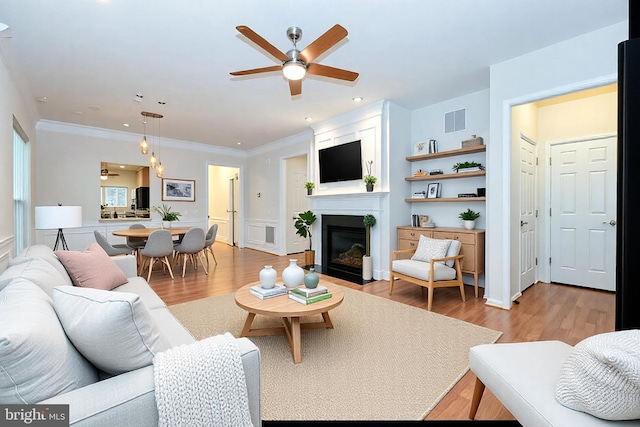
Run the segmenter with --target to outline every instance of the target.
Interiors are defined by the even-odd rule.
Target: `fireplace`
[[[322,260],[321,272],[328,275],[344,279],[356,283],[362,284],[362,256],[365,255],[366,231],[363,222],[363,216],[345,215],[322,215],[321,219],[322,225]]]

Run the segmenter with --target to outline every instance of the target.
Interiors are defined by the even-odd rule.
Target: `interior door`
[[[521,136],[520,141],[520,256],[520,293],[536,282],[536,258],[537,254],[536,245],[536,203],[537,191],[536,184],[537,162],[537,144],[531,139]]]
[[[307,181],[307,155],[291,158],[286,160],[286,244],[286,250],[287,254],[302,252],[308,248],[308,240],[303,238],[297,234],[294,225],[295,220],[298,214],[304,212],[310,208],[310,202],[309,198],[306,194],[305,182]]]
[[[236,174],[235,176],[229,179],[229,190],[228,207],[227,211],[228,215],[230,237],[228,242],[233,246],[237,246],[238,233],[237,224],[238,203],[237,199],[238,181],[238,175]]]
[[[611,291],[615,290],[616,232],[616,161],[617,153],[616,136],[551,145],[551,281]]]

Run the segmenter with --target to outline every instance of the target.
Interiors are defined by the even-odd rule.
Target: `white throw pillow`
[[[32,404],[93,383],[98,381],[97,371],[74,347],[67,338],[53,308],[51,298],[36,285],[24,279],[16,278],[0,292],[0,401],[4,404]]]
[[[572,409],[584,412],[605,420],[628,420],[640,418],[640,330],[628,330],[596,335],[588,338],[577,344],[562,367],[556,391],[556,399],[562,404]]]
[[[428,262],[433,258],[441,258],[445,257],[451,243],[451,240],[435,239],[426,237],[421,234],[419,241],[418,246],[414,254],[411,258],[412,260]]]
[[[0,289],[4,288],[15,278],[20,277],[30,281],[38,286],[50,296],[54,287],[67,285],[68,278],[65,279],[51,264],[42,258],[34,257],[19,257],[10,261],[9,266],[0,276]]]
[[[137,294],[78,287],[56,287],[53,292],[54,307],[62,325],[70,340],[83,355],[97,367],[103,371],[114,375],[151,365],[154,355],[170,348],[169,342],[161,333],[156,321],[152,318],[145,304]]]

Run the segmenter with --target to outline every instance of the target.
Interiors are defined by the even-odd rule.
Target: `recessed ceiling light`
[[[312,117],[308,116],[304,118],[306,119],[304,120],[308,121],[312,121],[313,119]]]
[[[361,97],[354,97],[352,100],[355,102],[360,102],[364,99]]]
[[[37,98],[38,102],[45,103],[49,100],[48,99],[46,96],[42,96]]]
[[[124,169],[125,167],[125,165],[120,165],[119,168]]]
[[[76,110],[72,112],[75,114],[78,115],[83,115],[84,113],[82,111]]]
[[[237,142],[237,145],[242,145],[242,142]]]
[[[125,127],[129,127],[130,126],[129,123],[123,123],[124,128]]]

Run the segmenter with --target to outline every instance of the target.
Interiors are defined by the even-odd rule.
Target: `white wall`
[[[486,250],[487,256],[486,291],[487,303],[510,309],[512,296],[509,284],[518,281],[518,259],[511,254],[517,253],[518,234],[513,232],[518,218],[518,210],[514,203],[518,200],[515,169],[510,138],[510,107],[514,105],[610,82],[617,75],[617,44],[627,38],[627,22],[622,22],[492,66],[490,70],[490,142],[487,147],[487,239]],[[510,259],[510,264],[504,261]]]
[[[34,149],[36,140],[35,123],[37,119],[33,106],[24,101],[19,84],[14,79],[9,70],[6,57],[7,53],[4,48],[9,39],[0,39],[0,201],[0,243],[0,272],[5,266],[9,259],[13,256],[14,239],[13,188],[13,117],[15,117],[30,140],[29,144],[32,148],[32,160],[36,154]]]
[[[470,139],[473,134],[482,137],[486,146],[492,143],[489,139],[489,90],[486,89],[439,103],[411,112],[412,123],[412,145],[408,148],[412,149],[417,141],[428,139],[435,139],[438,144],[438,151],[447,151],[461,148],[461,141]],[[430,202],[428,203],[413,203],[411,213],[426,215],[439,227],[462,227],[458,217],[459,213],[471,209],[481,214],[476,223],[476,228],[485,229],[486,213],[485,202]],[[456,162],[475,161],[486,166],[486,153],[474,153],[461,156],[450,157],[410,163],[411,170],[407,176],[411,176],[420,169],[427,172],[434,169],[441,169],[445,174],[453,172],[452,167]],[[449,179],[440,181],[442,188],[442,197],[456,197],[460,193],[476,193],[478,188],[486,187],[486,181],[484,177],[476,177],[460,179]],[[444,113],[457,110],[466,109],[467,126],[465,130],[444,134]],[[415,192],[426,191],[428,183],[437,181],[420,181],[411,183],[411,193]]]

